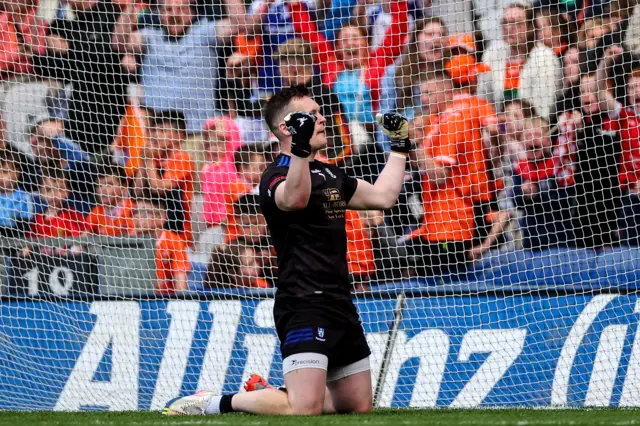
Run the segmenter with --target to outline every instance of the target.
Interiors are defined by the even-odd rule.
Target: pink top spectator
[[[233,155],[236,149],[242,145],[239,128],[233,120],[226,116],[210,118],[204,125],[205,137],[205,151],[208,156],[207,163],[201,168],[201,184],[203,195],[203,217],[208,226],[218,226],[227,218],[228,209],[225,203],[225,196],[229,193],[231,185],[237,182],[238,178],[234,163]]]

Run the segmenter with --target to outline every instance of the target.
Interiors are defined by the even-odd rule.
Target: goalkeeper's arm
[[[411,148],[411,143],[408,137],[408,123],[405,117],[397,113],[377,114],[378,123],[391,140],[391,152],[383,171],[373,185],[359,178],[357,188],[347,207],[356,210],[370,210],[377,209],[384,210],[392,208],[396,203],[404,182],[406,159]]]
[[[316,117],[312,114],[304,112],[294,112],[286,116],[284,120],[286,128],[291,137],[290,153],[291,155],[291,162],[285,181],[277,187],[274,196],[278,208],[284,211],[292,211],[304,209],[307,205],[311,194],[311,180],[309,166],[309,161],[312,159],[310,141],[315,129]],[[286,148],[283,152],[288,153]]]

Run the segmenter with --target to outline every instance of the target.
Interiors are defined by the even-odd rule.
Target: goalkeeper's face
[[[326,118],[320,113],[320,107],[311,97],[305,97],[300,99],[294,99],[291,103],[288,113],[298,111],[307,112],[316,116],[315,129],[310,141],[310,146],[313,151],[318,151],[327,147],[327,139],[325,133]]]

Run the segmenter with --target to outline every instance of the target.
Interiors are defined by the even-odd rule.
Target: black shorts
[[[371,353],[355,306],[351,300],[325,301],[321,303],[317,301],[312,303],[295,299],[276,298],[274,309],[274,314],[276,330],[280,341],[280,346],[283,360],[292,355],[309,352],[321,354],[327,356],[329,369],[348,365],[368,357]]]

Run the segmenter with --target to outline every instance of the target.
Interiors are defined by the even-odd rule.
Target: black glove
[[[408,120],[400,114],[396,113],[388,113],[382,114],[378,113],[376,117],[378,123],[384,132],[391,140],[391,151],[408,154],[411,148],[411,143],[408,137],[409,131]]]
[[[311,151],[310,141],[314,133],[315,129],[316,116],[310,113],[304,112],[294,112],[287,115],[284,120],[286,126],[292,136],[291,153],[297,157],[306,158],[310,155]]]

